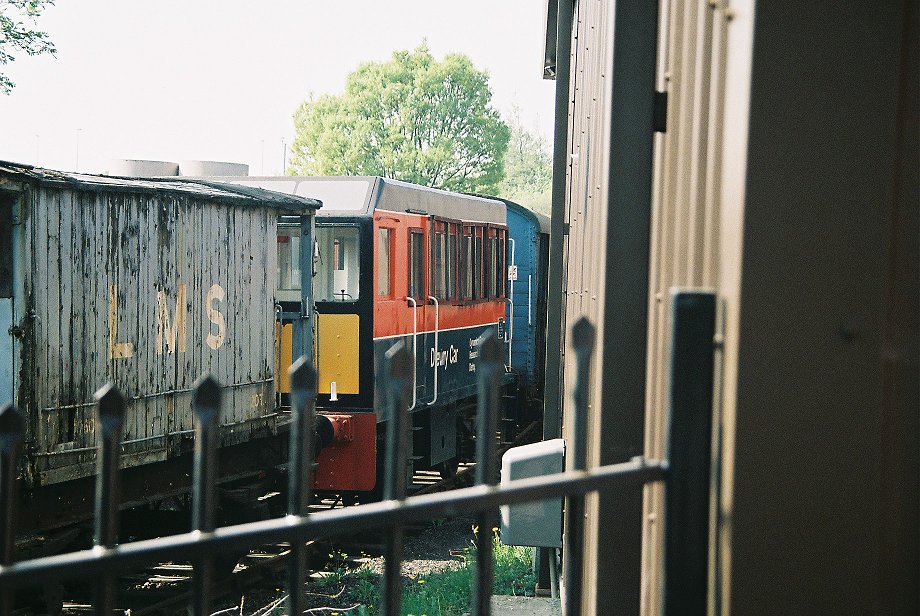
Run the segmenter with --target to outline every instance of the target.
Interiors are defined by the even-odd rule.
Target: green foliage
[[[408,580],[403,593],[402,610],[403,615],[426,616],[457,616],[469,612],[475,573],[476,549],[472,542],[463,552],[458,566]],[[330,563],[324,576],[314,582],[309,595],[330,612],[340,610],[342,614],[378,614],[380,601],[379,587],[381,576],[366,568],[348,569],[345,554],[330,554]],[[521,595],[532,596],[536,580],[531,570],[533,548],[502,545],[496,529],[493,533],[494,584],[493,595]]]
[[[458,568],[434,573],[410,583],[403,595],[403,614],[419,616],[423,614],[430,616],[438,615],[453,616],[468,612],[472,596],[472,583],[475,575],[476,547],[472,546],[464,551],[462,563]],[[496,530],[493,534],[492,542],[494,565],[493,595],[505,595],[532,596],[536,580],[532,570],[533,548],[503,545]]]
[[[508,145],[509,129],[490,105],[491,94],[487,74],[476,69],[465,54],[448,54],[442,63],[435,60],[426,45],[411,51],[397,51],[386,63],[365,63],[348,76],[344,94],[326,95],[303,102],[294,115],[295,136],[289,173],[315,175],[378,175],[450,190],[493,193],[502,179],[504,155]]]
[[[15,60],[17,52],[23,52],[31,56],[49,53],[54,54],[56,50],[47,33],[42,31],[32,29],[36,19],[47,6],[53,5],[54,0],[0,0],[0,66],[6,65]],[[6,74],[0,73],[0,91],[8,95],[16,85]]]
[[[505,177],[499,188],[499,195],[521,204],[535,211],[548,215],[550,211],[552,179],[552,161],[548,144],[543,137],[526,129],[521,122],[519,110],[515,108],[510,119],[510,136],[509,147],[505,157]]]

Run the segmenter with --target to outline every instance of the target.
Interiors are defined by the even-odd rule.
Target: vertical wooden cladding
[[[226,388],[221,421],[223,442],[247,441],[252,430],[266,428],[272,411],[273,348],[273,302],[277,256],[275,246],[277,212],[269,208],[221,203],[194,195],[172,192],[87,191],[44,186],[32,189],[26,213],[27,245],[26,296],[36,316],[31,322],[29,361],[24,365],[20,392],[31,391],[27,404],[36,451],[37,480],[48,484],[91,473],[94,444],[91,397],[96,388],[111,379],[130,400],[125,426],[125,466],[163,459],[175,451],[182,436],[193,429],[189,389],[197,375],[210,371]]]
[[[721,141],[720,118],[722,114],[724,67],[724,15],[709,2],[664,2],[660,20],[658,76],[658,90],[668,92],[667,131],[656,136],[653,186],[649,289],[648,366],[646,396],[645,451],[652,459],[665,456],[666,365],[668,318],[668,289],[674,286],[719,288],[719,179]],[[645,487],[643,534],[643,614],[659,613],[662,580],[663,512],[663,485],[651,484]]]

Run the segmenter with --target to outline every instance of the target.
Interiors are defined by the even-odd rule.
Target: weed
[[[469,611],[475,572],[476,548],[473,542],[460,556],[460,566],[407,580],[402,599],[402,614],[420,616],[459,616]],[[532,595],[535,579],[531,569],[533,549],[519,546],[508,546],[501,544],[497,529],[493,529],[492,543],[494,564],[494,577],[493,594]],[[333,564],[322,583],[327,588],[334,585],[344,588],[337,597],[343,604],[361,606],[356,613],[370,616],[378,613],[380,598],[379,592],[380,576],[369,569],[361,568],[348,570],[344,554],[340,559],[333,558]]]

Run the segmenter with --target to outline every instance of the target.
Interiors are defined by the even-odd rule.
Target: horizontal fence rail
[[[292,407],[288,472],[288,514],[283,518],[215,528],[217,423],[221,404],[219,383],[207,375],[197,381],[192,402],[196,417],[192,507],[192,532],[117,545],[118,465],[125,399],[109,384],[97,393],[97,443],[96,531],[93,549],[12,563],[14,536],[14,488],[23,424],[22,414],[12,405],[0,410],[0,592],[0,616],[11,613],[15,588],[68,579],[93,578],[96,588],[95,613],[110,615],[117,600],[114,577],[122,569],[168,560],[184,560],[193,563],[191,614],[209,615],[214,558],[219,554],[270,543],[290,542],[291,555],[287,573],[288,613],[303,614],[307,579],[307,541],[369,528],[389,528],[381,590],[381,612],[388,615],[400,614],[404,528],[408,522],[470,514],[477,515],[475,572],[471,613],[478,616],[489,615],[493,572],[491,532],[499,506],[566,496],[565,588],[567,614],[579,614],[581,601],[584,494],[620,485],[640,486],[654,481],[680,482],[666,516],[667,579],[665,584],[666,614],[700,614],[699,597],[706,589],[706,551],[700,552],[699,538],[708,518],[708,499],[686,496],[708,493],[709,447],[710,422],[699,419],[711,410],[711,396],[693,394],[712,389],[712,318],[699,325],[699,314],[692,311],[673,327],[692,328],[693,335],[672,335],[674,345],[692,345],[693,349],[675,346],[671,354],[688,374],[671,381],[693,395],[688,407],[673,399],[670,412],[692,412],[692,421],[671,421],[670,450],[680,457],[682,472],[677,477],[666,462],[636,458],[629,462],[587,469],[586,461],[588,384],[595,329],[584,319],[573,328],[578,381],[575,391],[575,426],[567,472],[498,484],[495,435],[499,417],[501,377],[504,371],[502,345],[491,331],[482,336],[477,368],[479,382],[476,486],[447,492],[406,497],[410,419],[408,411],[414,356],[400,341],[385,356],[386,401],[390,409],[387,437],[387,470],[383,501],[308,514],[314,444],[316,372],[304,357],[291,367]],[[694,528],[689,543],[679,529]],[[703,456],[697,473],[692,456]],[[702,356],[701,366],[687,366]],[[703,302],[703,311],[715,304]]]

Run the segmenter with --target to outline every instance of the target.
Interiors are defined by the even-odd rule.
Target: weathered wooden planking
[[[187,197],[88,192],[45,187],[35,191],[30,210],[30,260],[38,265],[27,280],[37,313],[31,338],[35,354],[28,377],[34,390],[39,449],[52,455],[41,455],[35,465],[43,482],[72,477],[91,467],[92,451],[81,451],[94,446],[91,397],[97,387],[111,379],[130,399],[124,434],[131,457],[125,463],[162,457],[168,435],[193,429],[189,389],[199,373],[211,372],[227,387],[221,424],[234,427],[225,431],[224,442],[239,442],[250,438],[249,422],[273,412],[272,384],[261,382],[273,377],[276,212],[272,209],[212,203]]]

